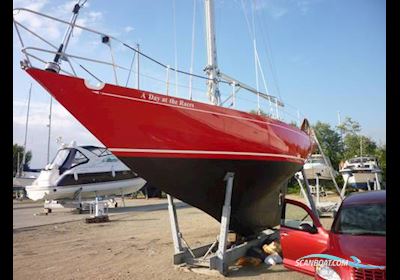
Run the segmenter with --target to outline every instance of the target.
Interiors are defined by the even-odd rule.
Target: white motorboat
[[[38,177],[40,173],[40,170],[31,170],[27,171],[23,171],[21,175],[22,176],[19,176],[13,177],[13,187],[25,187],[32,184]]]
[[[342,167],[339,171],[342,175],[345,182],[354,188],[367,190],[369,183],[371,190],[374,183],[377,179],[381,184],[382,180],[382,171],[379,166],[376,158],[369,156],[357,157],[357,156],[350,159],[345,162]]]
[[[139,190],[145,185],[146,181],[140,177],[120,161],[106,148],[93,146],[78,146],[74,141],[68,146],[63,145],[59,150],[52,163],[47,165],[45,169],[41,171],[39,176],[31,185],[26,186],[27,196],[33,200],[55,200],[76,199],[80,194],[80,198],[93,198],[99,196],[108,196],[130,194]]]
[[[310,180],[315,180],[317,176],[321,180],[332,180],[332,178],[330,172],[331,164],[326,164],[322,155],[320,154],[312,154],[306,161],[303,167],[306,174],[307,179]],[[339,174],[336,170],[332,170],[335,177]],[[299,172],[299,176],[302,180],[303,178],[301,172]],[[329,158],[326,159],[329,161]]]

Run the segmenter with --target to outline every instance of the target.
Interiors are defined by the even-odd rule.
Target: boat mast
[[[50,100],[49,116],[48,131],[48,135],[47,152],[47,164],[51,163],[50,162],[50,149],[51,131],[52,113],[52,108],[53,98],[51,95]]]
[[[26,162],[26,149],[27,139],[28,125],[29,117],[30,103],[31,97],[32,83],[31,83],[29,91],[28,102],[27,114],[26,119],[25,133],[24,140],[24,146],[22,162],[22,170],[24,169]]]
[[[215,105],[220,105],[220,94],[218,86],[218,78],[219,72],[217,62],[216,41],[215,37],[214,10],[214,4],[213,0],[205,0],[205,17],[206,31],[207,53],[207,66],[205,67],[205,71],[207,74],[209,79],[207,83],[208,88],[207,93],[209,97],[211,103]]]

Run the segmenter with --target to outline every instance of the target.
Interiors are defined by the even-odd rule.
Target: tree
[[[345,147],[344,152],[344,159],[348,159],[355,156],[361,156],[361,151],[364,156],[368,155],[373,156],[376,154],[377,145],[376,144],[373,140],[368,137],[360,135],[351,134],[347,134],[344,138],[344,143]],[[362,152],[361,150],[362,147]]]
[[[379,147],[377,147],[375,155],[376,156],[378,160],[378,164],[379,164],[383,172],[382,173],[383,180],[386,181],[386,144],[383,145]]]
[[[20,166],[21,171],[23,169],[22,164],[24,149],[24,147],[17,144],[14,144],[13,147],[13,176],[15,176],[18,170],[18,166]],[[30,168],[29,167],[29,164],[32,158],[32,154],[29,150],[26,154],[26,167]],[[18,161],[18,153],[19,155],[19,164]]]
[[[313,127],[314,131],[319,142],[325,155],[325,156],[329,158],[332,164],[333,168],[337,168],[342,158],[343,148],[343,143],[340,136],[336,131],[331,128],[329,124],[318,121]]]
[[[354,121],[350,118],[352,117],[346,117],[344,121],[339,126],[338,124],[337,128],[341,133],[342,135],[355,134],[356,134],[361,131],[361,127],[359,123],[356,121]]]

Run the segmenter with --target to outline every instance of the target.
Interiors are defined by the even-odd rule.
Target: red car
[[[354,193],[344,199],[336,215],[330,230],[324,229],[318,218],[307,205],[297,201],[286,199],[282,217],[280,233],[282,251],[284,256],[283,263],[286,268],[311,275],[318,279],[350,280],[369,279],[374,280],[386,279],[386,191],[368,191],[370,192]],[[350,262],[346,265],[340,265],[332,261],[333,265],[329,265],[327,259],[346,260]],[[325,260],[325,262],[312,263],[312,259],[317,260]],[[323,255],[315,258],[315,254],[325,254]],[[314,257],[306,257],[313,254]]]

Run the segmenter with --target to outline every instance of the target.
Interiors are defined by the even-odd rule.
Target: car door
[[[315,270],[314,266],[305,265],[301,265],[295,260],[310,254],[315,254],[322,253],[328,248],[329,234],[322,226],[318,218],[316,217],[308,206],[298,201],[285,199],[285,204],[282,213],[280,232],[280,236],[284,266],[290,269],[309,274],[314,276]]]

